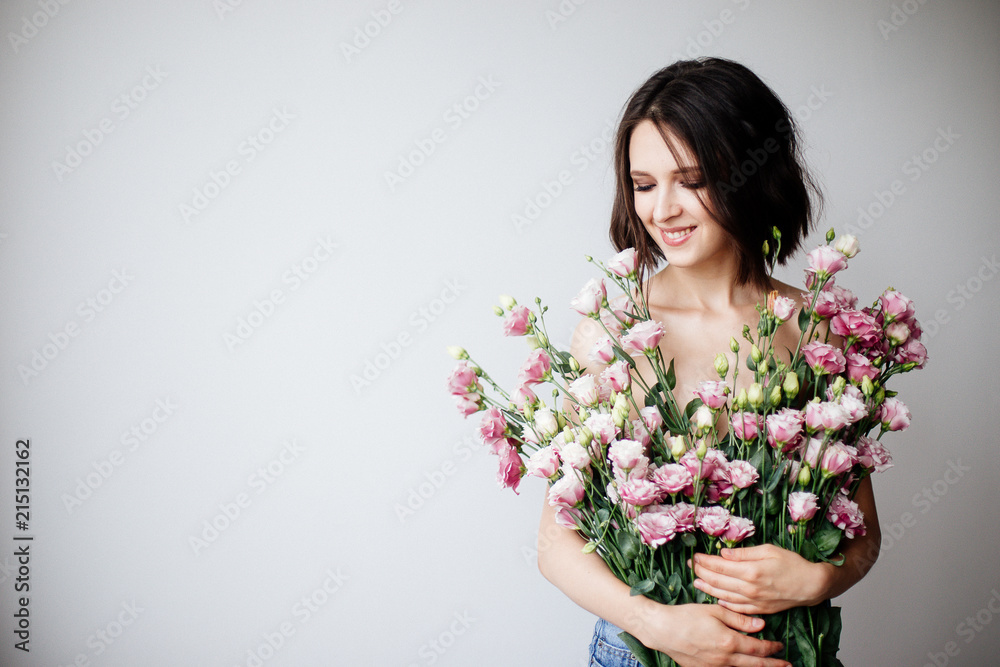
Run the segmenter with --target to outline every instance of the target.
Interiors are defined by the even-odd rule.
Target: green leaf
[[[640,541],[633,535],[629,532],[623,530],[617,534],[619,548],[623,556],[629,560],[633,560],[640,554]]]
[[[820,554],[825,557],[829,557],[834,552],[841,541],[843,532],[828,522],[816,532],[813,538],[817,549]]]
[[[691,418],[697,409],[703,405],[703,401],[699,398],[695,398],[690,401],[686,406],[684,412],[685,417],[689,419]]]
[[[697,541],[696,537],[692,533],[688,533],[684,532],[681,537],[681,540],[684,545],[688,547],[693,547],[696,545]]]
[[[665,410],[662,402],[661,393],[662,389],[661,384],[657,381],[650,389],[646,397],[645,402],[646,407],[655,405],[661,408],[661,414],[665,414]]]
[[[789,463],[788,461],[783,461],[780,465],[776,466],[771,472],[769,479],[768,479],[764,490],[769,493],[775,490],[777,486],[785,476],[786,470]]]
[[[748,355],[746,358],[746,366],[751,372],[755,372],[757,368],[756,362]]]
[[[671,359],[668,370],[666,376],[666,381],[668,390],[671,391],[675,388],[676,384],[676,377],[674,367],[674,361],[675,360]]]
[[[809,613],[808,608],[798,607],[792,609],[791,627],[796,646],[800,654],[801,661],[799,664],[803,667],[818,667],[817,652],[812,639],[805,625],[805,615]]]
[[[596,517],[599,523],[603,524],[608,522],[610,518],[610,514],[609,510],[605,508],[602,508],[596,511]]]
[[[643,595],[650,592],[654,589],[655,585],[653,581],[649,579],[643,579],[643,580],[632,586],[630,591],[630,595],[633,596]]]
[[[660,667],[654,651],[646,647],[636,638],[624,630],[618,635],[629,648],[639,661],[643,667]]]
[[[803,307],[800,311],[797,320],[798,328],[800,332],[804,332],[807,328],[810,320],[810,312],[807,307]]]

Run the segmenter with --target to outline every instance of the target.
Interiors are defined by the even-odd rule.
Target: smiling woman
[[[615,142],[616,192],[609,234],[618,251],[635,248],[641,282],[651,318],[659,325],[656,345],[663,358],[675,360],[675,400],[682,406],[695,397],[700,383],[717,376],[718,353],[758,321],[757,305],[784,297],[789,311],[802,302],[801,290],[774,280],[769,275],[775,263],[784,263],[800,245],[813,220],[819,193],[802,164],[794,123],[786,107],[764,83],[746,67],[732,61],[712,58],[676,63],[657,72],[635,92],[626,105]],[[718,603],[666,605],[630,593],[630,587],[616,577],[596,552],[585,553],[582,537],[557,521],[555,508],[547,502],[542,513],[538,561],[541,572],[572,599],[600,617],[591,647],[591,665],[602,667],[634,666],[640,664],[617,634],[623,630],[684,666],[733,665],[781,666],[789,662],[771,656],[782,650],[781,643],[747,636],[762,629],[765,621],[754,616],[817,604],[844,592],[867,573],[877,556],[880,537],[870,481],[866,477],[855,496],[869,529],[867,534],[841,544],[844,566],[813,562],[774,544],[724,550],[721,555],[700,554],[692,560],[696,587]],[[585,372],[598,375],[608,367],[588,354],[604,333],[585,318],[574,335],[571,352]],[[799,332],[786,322],[775,333],[774,349],[797,349]],[[655,383],[649,363],[639,357],[633,373]],[[747,389],[753,378],[742,374],[734,382],[733,392]],[[725,365],[738,363],[733,355]]]

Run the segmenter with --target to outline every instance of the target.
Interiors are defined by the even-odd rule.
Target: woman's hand
[[[835,566],[827,563],[812,563],[796,553],[772,544],[723,550],[720,556],[695,554],[693,566],[696,576],[695,587],[718,600],[722,607],[743,614],[766,614],[779,612],[793,607],[814,605],[829,597]]]
[[[743,634],[760,631],[765,624],[762,619],[742,615],[716,605],[694,604],[666,606],[653,603],[644,610],[644,617],[637,624],[642,631],[637,637],[648,647],[668,654],[682,667],[792,667],[787,661],[766,657],[782,649],[780,642],[762,640]]]

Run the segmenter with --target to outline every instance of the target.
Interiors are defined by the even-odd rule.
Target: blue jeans
[[[600,618],[596,624],[592,642],[590,646],[590,667],[639,667],[641,665],[618,635],[623,630],[615,625]]]

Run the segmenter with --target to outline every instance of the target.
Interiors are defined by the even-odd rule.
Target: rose
[[[860,354],[852,352],[846,355],[846,368],[849,380],[853,383],[861,384],[863,378],[867,377],[871,380],[875,379],[879,373],[879,369],[874,366],[871,360]]]
[[[638,507],[642,507],[659,501],[662,497],[663,493],[652,480],[641,478],[630,479],[619,485],[618,491],[623,501],[631,505]]]
[[[779,411],[768,415],[765,420],[767,431],[767,441],[772,448],[781,448],[787,451],[786,445],[795,445],[801,432],[805,417],[801,411],[790,408],[784,408]]]
[[[609,337],[605,336],[597,341],[592,348],[589,354],[589,358],[596,363],[607,365],[615,358],[613,343]]]
[[[836,493],[827,512],[827,518],[836,526],[844,531],[845,538],[852,539],[855,535],[862,536],[866,533],[863,515],[856,503],[840,493]]]
[[[899,431],[904,430],[910,425],[911,415],[907,406],[896,397],[885,398],[885,400],[878,410],[877,417],[881,424],[884,430],[893,431]]]
[[[825,476],[836,476],[848,471],[852,468],[857,459],[857,450],[853,447],[846,445],[839,441],[829,444],[824,452],[820,466]]]
[[[812,519],[818,510],[818,497],[813,493],[802,491],[797,491],[789,494],[788,499],[788,510],[792,521],[798,523],[804,523]]]
[[[606,289],[603,279],[591,278],[585,285],[576,296],[571,300],[570,304],[572,308],[582,315],[587,316],[596,316],[600,311],[602,306],[606,301]]]
[[[624,361],[619,361],[607,367],[601,374],[602,381],[608,383],[615,392],[625,392],[631,387],[631,377],[628,364]]]
[[[751,519],[738,516],[731,516],[725,530],[720,537],[725,544],[731,548],[736,544],[751,536],[755,533],[755,527]]]
[[[734,435],[741,440],[751,440],[757,437],[763,422],[761,416],[752,412],[736,412],[731,417],[730,422]]]
[[[712,409],[721,409],[726,403],[726,396],[728,393],[728,387],[724,382],[718,381],[701,381],[694,393],[700,398],[705,405]]]
[[[843,269],[847,267],[847,258],[840,252],[828,245],[822,245],[807,254],[808,262],[807,274],[811,274],[821,280],[828,278]]]
[[[516,493],[521,478],[522,470],[522,463],[521,458],[516,449],[508,444],[506,447],[502,448],[499,455],[500,459],[497,479],[499,484],[504,487],[510,488]]]
[[[579,504],[583,499],[585,495],[585,487],[578,473],[572,470],[564,470],[564,475],[558,480],[550,485],[548,492],[548,502],[550,506],[571,508]]]
[[[862,347],[871,348],[879,342],[879,328],[873,316],[862,311],[850,310],[843,310],[832,318],[830,326],[832,332],[849,340],[850,345],[856,342]]]
[[[890,453],[881,442],[867,436],[860,436],[857,442],[858,462],[867,469],[873,469],[877,472],[883,472],[893,466]]]
[[[696,508],[693,504],[687,503],[678,503],[667,507],[665,511],[670,514],[677,520],[677,532],[693,532],[695,529],[695,520]]]
[[[728,462],[725,468],[725,472],[729,482],[738,489],[743,489],[747,488],[756,482],[759,478],[759,473],[750,462],[738,459]]]
[[[725,532],[729,523],[731,516],[730,512],[725,508],[717,505],[698,508],[696,519],[696,523],[698,528],[707,534],[713,537],[718,537]]]
[[[638,466],[643,462],[648,462],[642,443],[634,440],[622,439],[611,443],[608,449],[608,457],[615,466],[626,471],[630,470]]]
[[[558,471],[560,462],[559,454],[555,447],[550,445],[536,451],[530,456],[526,462],[526,474],[533,476],[545,478],[550,478]]]
[[[632,277],[636,273],[637,265],[637,256],[635,248],[626,248],[607,261],[607,269],[615,275],[624,278]]]
[[[635,521],[642,542],[653,547],[658,547],[673,539],[678,529],[677,520],[668,512],[653,512],[647,511],[638,516]]]
[[[448,377],[447,382],[448,388],[450,393],[457,396],[473,392],[481,391],[475,367],[471,365],[468,361],[463,360],[458,362]]]
[[[811,433],[820,430],[833,431],[838,430],[846,426],[849,421],[849,416],[847,412],[841,405],[828,401],[823,402],[810,402],[805,405],[805,423]]]
[[[840,398],[839,403],[846,413],[851,424],[856,423],[868,415],[868,408],[862,397],[859,390],[853,386],[848,386]],[[853,389],[855,392],[848,392],[847,389]]]
[[[659,322],[652,320],[648,320],[637,324],[632,327],[627,334],[623,335],[621,340],[622,348],[628,353],[633,355],[646,353],[656,349],[659,342],[662,338],[664,332],[662,326]]]
[[[505,434],[507,423],[505,417],[500,409],[493,407],[486,411],[477,430],[479,436],[483,443],[491,449],[491,453],[495,454],[499,454],[499,444],[506,441]]]
[[[582,405],[589,406],[593,406],[597,404],[599,399],[599,393],[596,379],[593,375],[585,374],[575,380],[569,385],[568,389],[571,395],[579,401]]]
[[[894,360],[900,363],[915,363],[914,368],[923,368],[927,359],[927,349],[921,342],[912,336],[904,345],[897,349],[893,356]]]
[[[678,493],[693,485],[694,478],[690,470],[681,464],[672,463],[663,465],[654,471],[652,475],[653,480],[661,490],[668,494],[673,495]]]
[[[529,309],[524,306],[518,305],[511,310],[504,319],[503,324],[503,332],[505,336],[522,336],[526,334],[531,326]]]
[[[846,365],[846,361],[841,350],[831,345],[818,341],[814,341],[802,346],[801,350],[808,364],[817,375],[828,374],[838,374],[844,372]]]
[[[891,289],[885,291],[879,298],[879,302],[884,319],[888,322],[899,320],[907,322],[914,318],[914,309],[912,301],[901,293]]]
[[[551,361],[546,351],[542,348],[538,348],[531,352],[528,358],[520,368],[518,374],[518,382],[521,384],[538,384],[545,380],[551,373]]]
[[[709,479],[717,467],[726,465],[727,461],[724,455],[719,450],[713,449],[708,449],[703,458],[699,459],[694,448],[688,451],[681,458],[678,463],[686,467],[696,479]]]

